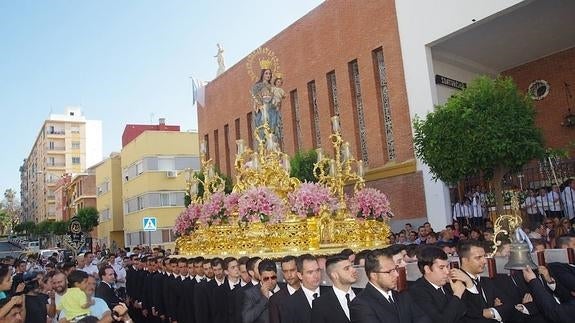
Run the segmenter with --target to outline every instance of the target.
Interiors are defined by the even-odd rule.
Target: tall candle
[[[331,117],[332,126],[333,132],[337,133],[338,131],[339,133],[340,129],[339,116],[336,115],[336,116]]]
[[[243,154],[244,150],[244,143],[243,139],[238,139],[237,141],[236,139],[237,149],[237,154],[239,155]]]
[[[285,170],[289,173],[291,168],[291,166],[290,162],[289,157],[288,155],[284,155],[283,158],[283,165]]]
[[[267,108],[265,105],[262,109],[263,123],[268,123],[268,115]]]
[[[205,140],[202,140],[200,146],[200,150],[201,154],[206,154],[206,144]]]
[[[343,145],[343,155],[344,161],[346,161],[350,159],[350,149],[349,142],[345,142]]]
[[[331,160],[330,163],[330,167],[329,172],[331,176],[334,176],[336,171],[336,165],[334,160]]]
[[[190,195],[192,198],[196,196],[198,191],[198,185],[197,181],[194,180],[194,181],[191,186],[190,189]]]
[[[268,133],[267,135],[266,144],[268,151],[272,151],[275,150],[275,146],[274,137],[272,133]]]
[[[252,164],[254,169],[259,169],[259,158],[257,153],[254,153],[253,156]]]
[[[364,164],[363,160],[359,160],[361,161],[358,161],[357,170],[357,174],[359,177],[363,177],[364,175]]]
[[[321,148],[317,148],[316,150],[317,158],[317,162],[321,161],[323,158],[323,149]]]

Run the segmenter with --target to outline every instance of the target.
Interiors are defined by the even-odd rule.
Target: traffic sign
[[[144,217],[143,220],[143,230],[146,231],[156,231],[157,229],[157,219],[154,217]]]

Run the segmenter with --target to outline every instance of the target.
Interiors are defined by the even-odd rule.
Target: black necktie
[[[391,295],[391,293],[388,297],[388,300],[390,304],[395,305],[395,303]]]
[[[348,292],[347,294],[346,292],[345,297],[347,301],[348,309],[351,301],[350,299],[350,295]]]
[[[389,294],[387,299],[390,304],[392,305],[396,312],[399,312],[397,304],[394,300],[392,296],[391,291],[390,294]]]
[[[486,297],[481,284],[479,278],[476,278],[472,280],[474,281],[474,282],[480,295],[485,303],[487,303]]]
[[[314,299],[316,299],[320,296],[319,295],[318,293],[314,293],[313,296]]]

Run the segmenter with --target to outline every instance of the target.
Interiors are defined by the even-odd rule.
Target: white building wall
[[[86,151],[85,155],[86,161],[86,169],[102,161],[103,157],[102,128],[102,124],[101,120],[86,120],[85,127],[85,142]]]
[[[424,117],[428,113],[433,110],[434,105],[441,103],[450,95],[449,90],[443,89],[436,90],[434,79],[435,74],[446,73],[448,77],[468,82],[476,71],[471,71],[440,63],[434,60],[430,45],[440,39],[465,28],[489,16],[522,2],[530,2],[531,0],[432,0],[428,1],[410,0],[395,0],[407,93],[411,118],[418,116]],[[443,228],[446,224],[451,223],[451,206],[448,187],[441,181],[434,181],[427,166],[418,160],[417,167],[423,174],[424,187],[428,219],[432,226],[438,230]],[[434,70],[434,63],[437,63],[437,71]]]

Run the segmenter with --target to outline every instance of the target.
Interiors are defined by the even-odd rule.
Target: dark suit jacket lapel
[[[325,290],[321,296],[322,297],[326,296],[327,300],[327,304],[336,304],[337,312],[338,312],[337,316],[347,317],[333,289],[334,288],[330,288],[326,290]]]
[[[369,283],[366,286],[364,293],[365,292],[369,293],[370,297],[376,301],[378,305],[382,306],[376,306],[375,309],[376,310],[380,320],[383,322],[388,318],[385,317],[392,313],[396,311],[389,302],[381,293],[381,292],[374,287]]]

